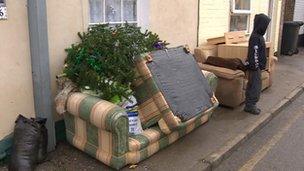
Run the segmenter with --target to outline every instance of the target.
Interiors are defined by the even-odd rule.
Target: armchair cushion
[[[145,148],[161,139],[162,138],[166,136],[161,130],[158,126],[155,126],[148,129],[144,130],[145,131],[138,135],[131,135],[129,138],[129,151],[140,151],[140,150]]]
[[[168,135],[171,135],[172,133],[176,133],[175,131],[173,132],[169,131],[167,134],[163,133],[163,130],[161,130],[160,126],[155,126],[148,129],[144,130],[144,132],[138,135],[133,135],[129,137],[129,150],[130,152],[134,152],[139,151],[147,147],[156,143],[160,146],[162,146],[162,142],[165,145],[169,143],[168,140]],[[195,128],[204,123],[207,122],[213,111],[217,106],[219,102],[215,102],[217,103],[210,109],[203,114],[201,114],[183,123],[178,127],[177,131],[180,137],[181,137],[190,132]],[[167,141],[163,142],[159,141],[163,139],[163,138],[167,138]]]

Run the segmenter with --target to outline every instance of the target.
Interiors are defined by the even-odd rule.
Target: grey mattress
[[[212,105],[210,98],[212,97],[213,93],[207,81],[193,57],[192,54],[185,52],[183,47],[178,47],[174,48],[171,48],[167,50],[161,50],[152,52],[153,61],[147,64],[157,84],[164,96],[174,115],[179,117],[183,122],[190,119],[211,107]]]

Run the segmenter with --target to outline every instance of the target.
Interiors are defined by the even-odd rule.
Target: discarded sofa
[[[124,109],[110,102],[79,92],[75,92],[70,94],[66,104],[67,110],[64,116],[66,127],[67,141],[79,149],[101,161],[112,168],[119,169],[129,164],[135,164],[147,158],[176,141],[196,128],[208,121],[214,110],[219,104],[212,90],[216,88],[217,81],[217,77],[212,73],[205,71],[202,72],[191,54],[182,47],[177,47],[166,50],[158,51],[143,55],[136,58],[136,69],[138,74],[138,78],[134,83],[135,96],[138,101],[138,111],[142,126],[144,130],[140,135],[133,135],[129,134],[128,121],[128,117]],[[165,79],[170,75],[171,79]]]
[[[198,47],[194,50],[195,58],[202,70],[205,70],[214,73],[218,78],[218,85],[215,94],[218,99],[220,104],[225,106],[234,108],[242,104],[245,100],[245,93],[247,85],[248,80],[247,78],[248,74],[241,70],[234,70],[222,67],[206,64],[206,61],[209,56],[215,56],[228,59],[235,58],[245,61],[247,57],[248,46],[248,42],[245,36],[245,32],[229,32],[224,34],[226,36],[218,40],[213,45],[209,44]],[[267,56],[267,65],[266,69],[262,71],[262,90],[266,89],[272,85],[272,79],[275,68],[275,62],[277,59],[273,55],[271,42],[266,42]],[[242,37],[242,39],[239,38]]]

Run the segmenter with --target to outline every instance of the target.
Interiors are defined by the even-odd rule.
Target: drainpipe
[[[29,26],[30,48],[31,57],[32,73],[33,84],[34,98],[34,105],[35,109],[36,117],[40,117],[47,118],[46,126],[48,130],[48,151],[51,151],[55,149],[55,142],[56,144],[54,122],[52,108],[52,100],[50,79],[49,58],[48,34],[47,25],[46,0],[28,0],[28,20]]]
[[[269,26],[269,28],[267,32],[266,39],[267,41],[271,41],[270,38],[271,40],[271,35],[272,31],[275,31],[274,27],[273,29],[272,26],[273,24],[271,23],[276,22],[273,17],[273,12],[277,12],[275,11],[273,11],[274,4],[274,0],[269,0],[268,15],[272,20]],[[273,41],[272,43],[274,43]]]
[[[200,2],[202,1],[198,0],[198,11],[197,26],[197,43],[196,44],[198,48],[199,45],[199,39],[200,25]]]
[[[279,31],[279,37],[278,46],[277,55],[280,56],[281,56],[281,47],[282,41],[283,27],[284,21],[285,9],[286,1],[284,0],[282,0],[281,9],[281,14],[280,23],[279,28],[280,26]]]

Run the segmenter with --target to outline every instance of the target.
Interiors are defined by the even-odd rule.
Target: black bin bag
[[[31,171],[35,169],[36,164],[42,162],[46,158],[47,152],[47,130],[45,126],[46,119],[42,118],[33,118],[29,119],[21,115],[20,114],[15,122],[13,144],[11,156],[9,164],[9,171]]]

